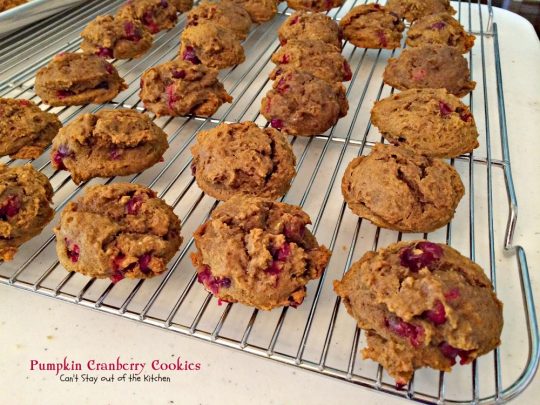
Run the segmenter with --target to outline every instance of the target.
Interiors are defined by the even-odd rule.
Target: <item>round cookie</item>
[[[340,22],[340,27],[342,30],[344,38],[356,46],[361,48],[388,49],[392,49],[399,48],[403,31],[405,26],[398,15],[384,7],[378,4],[367,4],[357,6],[351,9]]]
[[[62,125],[55,114],[44,112],[35,104],[29,100],[21,99],[8,99],[0,98],[0,156],[10,155],[12,159],[37,159],[49,145],[58,132]]]
[[[295,157],[286,137],[276,130],[271,128],[259,128],[254,122],[245,122],[232,124],[223,123],[213,129],[198,133],[195,145],[190,149],[193,156],[192,171],[200,188],[209,195],[219,200],[226,200],[237,194],[247,194],[272,199],[277,199],[286,193],[295,174]]]
[[[279,50],[272,55],[272,62],[279,66],[270,74],[270,78],[273,79],[280,75],[283,69],[287,69],[306,72],[318,78],[331,83],[351,80],[352,76],[352,72],[349,64],[345,58],[341,55],[340,50],[334,46],[319,40],[289,40],[286,45],[282,46]]]
[[[474,119],[468,107],[460,101],[457,97],[450,94],[444,89],[410,89],[393,95],[385,99],[376,102],[371,112],[371,121],[380,131],[383,136],[392,144],[402,146],[423,155],[433,157],[452,158],[471,151],[478,147],[478,133]]]
[[[54,211],[51,206],[52,205],[53,189],[47,177],[36,170],[29,164],[19,167],[9,167],[0,163],[0,259],[4,261],[12,260],[18,249],[22,244],[40,233],[43,229],[52,219],[54,215]]]
[[[295,10],[307,10],[319,12],[324,11],[328,11],[336,7],[340,7],[344,2],[344,0],[286,0],[289,7]]]
[[[119,75],[115,67],[104,59],[96,55],[77,53],[63,53],[55,56],[49,64],[38,71],[35,80],[35,91],[44,103],[54,106],[61,106],[82,105],[91,103],[100,104],[113,100],[119,93],[127,88],[125,82]]]
[[[237,65],[245,61],[245,57],[244,50],[240,42],[231,31],[216,24],[202,22],[194,26],[190,26],[185,29],[181,36],[181,46],[179,52],[179,57],[184,60],[197,64],[202,63],[211,68],[221,69]]]
[[[391,11],[405,18],[407,21],[412,22],[425,16],[444,12],[450,15],[457,13],[451,6],[449,0],[388,0],[386,3],[386,8]]]
[[[272,19],[276,15],[277,11],[278,0],[224,0],[227,2],[231,2],[245,9],[248,13],[251,19],[255,23],[260,23],[268,21]]]
[[[163,115],[182,116],[192,114],[205,117],[213,115],[224,102],[230,103],[232,99],[218,80],[218,71],[202,65],[177,59],[151,68],[144,73],[141,78],[141,91],[139,95],[146,108],[159,116]]]
[[[155,34],[162,30],[174,28],[177,22],[177,11],[175,6],[167,0],[138,0],[134,1],[128,1],[121,7],[117,13],[116,18],[123,19],[131,19],[138,20],[153,34]]]
[[[334,290],[341,297],[348,312],[357,322],[359,327],[367,331],[367,347],[363,351],[363,356],[380,363],[399,384],[407,384],[416,368],[426,367],[449,372],[459,356],[461,364],[468,364],[478,357],[496,348],[500,343],[500,337],[503,324],[502,303],[497,299],[490,281],[479,266],[449,246],[425,241],[410,241],[396,243],[375,252],[367,252],[344,276],[342,280],[334,282]]]
[[[285,70],[273,83],[273,87],[262,100],[261,111],[262,115],[270,122],[271,126],[288,134],[304,136],[311,136],[321,134],[337,123],[338,119],[345,116],[348,110],[348,103],[346,97],[345,89],[341,83],[329,83],[304,72],[298,72]]]
[[[210,1],[203,1],[189,12],[187,16],[187,26],[192,27],[204,22],[218,25],[229,30],[235,35],[238,40],[245,40],[250,29],[252,22],[248,12],[242,7],[232,2],[222,2],[218,3]]]
[[[297,11],[287,18],[283,24],[279,28],[278,33],[281,45],[285,45],[288,41],[293,39],[300,40],[319,40],[335,46],[340,49],[342,46],[340,29],[337,23],[330,17],[322,13],[312,13],[304,11]]]
[[[357,157],[348,164],[342,179],[342,194],[352,212],[361,217],[369,220],[378,226],[403,232],[431,232],[449,223],[464,193],[464,188],[459,175],[453,167],[439,159],[432,159],[392,145],[376,144],[369,155]]]
[[[306,294],[306,284],[311,280],[320,278],[329,260],[331,253],[325,246],[319,246],[315,238],[306,227],[310,222],[309,216],[299,207],[255,197],[236,195],[215,209],[208,221],[197,229],[194,235],[197,252],[192,255],[192,261],[197,270],[199,282],[210,292],[221,300],[227,302],[237,302],[263,310],[268,310],[282,306],[291,306],[296,307],[302,303]]]
[[[415,47],[427,45],[433,45],[437,44],[450,46],[455,48],[462,53],[466,53],[474,46],[475,36],[467,33],[459,22],[451,16],[445,13],[440,13],[427,16],[417,20],[412,24],[407,34],[407,45],[411,47]]]
[[[108,185],[97,185],[86,188],[84,194],[74,202],[70,202],[62,212],[59,225],[54,229],[56,237],[56,249],[59,260],[66,270],[77,272],[96,278],[110,278],[114,283],[126,278],[134,278],[141,279],[150,278],[165,272],[167,264],[176,253],[182,242],[180,221],[171,208],[150,189],[141,185],[126,183],[115,183]]]
[[[193,5],[193,0],[170,0],[172,4],[180,14],[188,11],[192,9]]]
[[[102,110],[94,114],[87,113],[80,115],[59,131],[53,142],[51,161],[54,168],[61,170],[68,170],[71,174],[72,180],[77,184],[95,177],[124,176],[141,172],[160,161],[168,146],[167,135],[146,115],[133,110]]]
[[[444,88],[456,96],[463,97],[475,88],[476,82],[470,80],[470,74],[467,61],[456,48],[437,45],[427,45],[417,48],[408,48],[403,51],[398,58],[390,58],[383,74],[383,79],[385,83],[400,90],[415,88]]]
[[[86,53],[95,54],[99,56],[107,58],[126,59],[134,58],[142,56],[152,45],[152,36],[148,30],[137,20],[122,19],[108,15],[106,16],[99,16],[88,24],[81,33],[83,40],[81,44],[81,49]]]

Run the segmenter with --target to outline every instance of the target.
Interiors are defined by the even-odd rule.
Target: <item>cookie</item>
[[[0,0],[0,12],[2,12],[20,5],[23,4],[27,3],[27,0]]]
[[[348,110],[348,105],[344,86],[339,83],[329,83],[304,72],[298,72],[285,70],[274,82],[272,88],[262,100],[261,113],[270,123],[272,127],[292,135],[311,136],[321,134],[337,123],[338,119],[345,116]]]
[[[407,34],[407,45],[411,47],[415,47],[427,45],[445,45],[453,47],[462,53],[466,53],[474,46],[475,36],[467,33],[458,21],[446,13],[440,13],[427,16],[417,20],[412,24]]]
[[[386,3],[386,8],[406,19],[407,21],[412,22],[426,16],[439,13],[446,13],[453,16],[456,12],[451,6],[449,0],[388,0]]]
[[[287,18],[279,28],[278,33],[281,45],[285,45],[288,41],[293,39],[300,40],[320,40],[329,44],[334,45],[341,50],[342,45],[341,38],[341,32],[337,23],[330,17],[322,13],[312,13],[304,11],[297,11]]]
[[[94,114],[88,113],[80,115],[59,131],[53,142],[51,161],[54,168],[61,170],[68,170],[71,174],[72,180],[77,184],[95,177],[124,176],[141,172],[160,161],[168,146],[167,135],[146,115],[133,110],[101,110]]]
[[[49,145],[62,125],[55,114],[44,112],[35,104],[29,100],[21,99],[8,99],[0,98],[0,156],[10,155],[12,159],[37,159]]]
[[[223,123],[208,131],[203,131],[198,134],[196,144],[190,149],[193,156],[192,171],[199,187],[207,194],[219,200],[227,200],[236,194],[247,194],[272,199],[277,199],[286,193],[295,174],[295,157],[286,137],[276,130],[271,128],[259,128],[254,122],[244,122],[232,124]]]
[[[11,261],[21,245],[40,233],[55,215],[52,206],[53,189],[47,177],[33,168],[30,164],[18,167],[10,167],[0,163],[0,260]]]
[[[277,11],[278,0],[225,0],[233,3],[245,9],[248,13],[253,23],[260,23],[268,21],[272,19],[276,15]]]
[[[167,264],[177,252],[182,242],[180,221],[171,208],[150,189],[141,185],[126,183],[115,183],[108,185],[97,185],[86,188],[84,194],[75,201],[68,204],[61,214],[60,224],[53,230],[56,236],[56,249],[59,260],[66,270],[97,278],[110,278],[114,283],[126,278],[147,279],[165,272]]]
[[[456,48],[437,45],[428,45],[416,48],[408,48],[403,51],[398,58],[390,58],[383,74],[383,79],[385,83],[400,90],[415,88],[444,88],[456,96],[463,97],[475,88],[476,82],[470,80],[470,74],[467,61]]]
[[[167,0],[137,0],[126,2],[118,11],[116,17],[120,19],[130,19],[139,21],[153,34],[155,34],[162,30],[174,28],[177,22],[177,11],[175,6]]]
[[[152,45],[152,36],[148,30],[137,20],[122,19],[109,16],[99,16],[88,24],[81,33],[83,40],[81,44],[81,48],[85,53],[94,54],[105,58],[126,59],[141,57]]]
[[[248,12],[242,7],[232,2],[221,2],[217,3],[212,1],[203,1],[189,12],[187,16],[187,26],[196,26],[203,22],[218,25],[229,30],[235,35],[238,40],[245,40],[250,29],[252,22]]]
[[[320,40],[297,40],[291,39],[276,52],[272,56],[272,62],[279,66],[270,74],[270,78],[273,79],[280,75],[283,69],[289,69],[306,72],[318,78],[331,83],[351,80],[352,76],[352,72],[349,64],[345,58],[341,55],[340,50],[333,45],[324,42]]]
[[[146,108],[159,116],[163,115],[182,116],[192,114],[207,117],[215,113],[223,103],[230,103],[232,99],[218,79],[218,71],[201,64],[194,64],[190,62],[177,59],[151,68],[144,73],[141,78],[141,91],[139,95]]]
[[[406,149],[390,145],[376,144],[369,155],[357,157],[348,164],[342,179],[342,194],[352,212],[361,217],[369,220],[378,226],[403,232],[431,232],[449,223],[464,193],[464,188],[459,175],[453,167],[439,159],[432,159],[412,152]]]
[[[324,11],[328,11],[333,8],[342,6],[344,0],[286,0],[289,8],[296,10],[307,10],[319,12]]]
[[[378,49],[382,48],[387,49],[392,49],[399,48],[403,30],[405,26],[398,15],[384,7],[378,4],[366,4],[357,6],[351,9],[340,22],[340,27],[342,30],[344,38],[357,47]]]
[[[409,241],[396,243],[375,252],[368,252],[348,270],[341,281],[334,281],[334,290],[341,297],[348,312],[357,322],[359,327],[367,331],[367,347],[362,352],[364,357],[380,363],[399,384],[407,384],[416,368],[427,367],[449,372],[459,356],[461,364],[468,364],[478,357],[496,348],[500,343],[500,337],[503,324],[502,303],[497,299],[490,281],[479,266],[449,246],[425,241]]]
[[[474,119],[468,107],[458,98],[450,94],[444,89],[411,89],[393,95],[385,99],[376,102],[371,112],[371,121],[380,131],[383,136],[392,144],[402,146],[424,155],[432,157],[452,158],[471,151],[478,147],[478,133]]]
[[[202,63],[211,68],[221,69],[237,65],[245,61],[245,57],[244,50],[240,42],[231,31],[216,24],[202,22],[194,26],[190,26],[185,29],[181,36],[181,46],[179,52],[179,57],[184,60],[197,64]]]
[[[128,87],[119,75],[115,67],[104,59],[96,55],[77,53],[63,53],[55,56],[49,64],[38,71],[35,80],[35,91],[44,103],[54,106],[61,106],[82,105],[91,103],[100,104],[113,100],[119,93]]]
[[[329,260],[331,253],[325,246],[319,246],[315,238],[306,227],[310,222],[309,216],[299,207],[255,197],[236,195],[214,210],[210,219],[196,230],[194,236],[197,252],[192,255],[192,261],[197,270],[198,281],[211,293],[222,301],[229,302],[237,302],[263,310],[284,306],[296,307],[302,303],[306,294],[306,284],[311,280],[320,278]]]
[[[188,11],[192,9],[193,5],[193,0],[170,0],[172,4],[180,14]]]

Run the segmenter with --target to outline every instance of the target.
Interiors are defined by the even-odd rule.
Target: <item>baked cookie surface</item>
[[[140,97],[147,109],[158,115],[165,115],[180,116],[194,114],[201,116],[209,116],[215,113],[222,104],[231,102],[232,98],[226,91],[218,78],[218,71],[201,64],[196,64],[178,59],[150,68],[142,76]]]
[[[66,270],[77,272],[96,278],[109,278],[114,282],[127,278],[150,278],[164,272],[167,264],[176,253],[182,242],[180,221],[171,208],[150,189],[141,185],[126,183],[116,183],[108,185],[97,185],[86,188],[84,194],[75,201],[70,202],[62,212],[59,225],[54,229],[56,237],[56,249],[59,260]]]
[[[430,232],[445,225],[451,220],[460,201],[464,194],[464,188],[459,175],[453,167],[439,159],[431,159],[396,146],[380,144],[376,144],[369,155],[357,157],[349,163],[342,179],[342,194],[352,212],[361,217],[369,220],[378,226],[403,232]]]
[[[298,40],[320,40],[335,46],[340,49],[342,46],[340,29],[337,23],[330,17],[322,13],[314,13],[303,11],[297,11],[287,18],[279,28],[278,33],[281,45],[285,45],[288,41],[293,39]]]
[[[275,129],[269,128],[259,128],[253,121],[244,123],[230,124],[223,123],[213,129],[199,133],[195,144],[191,149],[193,157],[192,171],[200,188],[212,197],[221,200],[226,200],[237,194],[247,194],[276,200],[288,191],[291,181],[295,174],[295,157],[285,136]]]
[[[448,92],[462,98],[475,88],[476,82],[470,80],[470,74],[467,61],[456,48],[437,45],[427,45],[416,48],[408,48],[402,51],[399,57],[389,59],[383,75],[383,79],[385,83],[400,90],[415,88],[445,88]]]
[[[81,48],[85,53],[94,54],[107,58],[126,59],[140,57],[152,46],[152,36],[148,30],[139,21],[135,20],[115,18],[116,17],[108,15],[106,16],[99,16],[88,24],[81,33],[83,40],[81,44]]]
[[[405,18],[407,21],[412,22],[425,16],[444,12],[450,15],[454,15],[456,12],[451,6],[449,0],[388,0],[386,3],[386,7],[391,11]]]
[[[339,7],[344,3],[344,0],[286,0],[289,7],[295,10],[307,10],[319,12],[332,10],[332,8]]]
[[[239,302],[265,311],[282,306],[297,306],[302,303],[306,294],[306,284],[311,280],[320,278],[330,258],[330,252],[325,246],[319,246],[315,238],[306,227],[310,222],[310,218],[300,207],[259,198],[237,195],[216,208],[208,221],[197,229],[194,235],[197,252],[192,255],[192,261],[197,270],[199,282],[213,295],[226,302]]]
[[[253,23],[260,23],[265,22],[271,20],[275,16],[277,12],[278,0],[225,0],[225,2],[231,2],[245,9],[248,13]]]
[[[232,2],[228,1],[223,2],[203,1],[189,12],[187,16],[187,26],[195,26],[204,22],[218,25],[229,30],[235,35],[238,40],[242,40],[246,38],[252,23],[249,13],[242,7]]]
[[[118,11],[116,17],[120,19],[131,19],[138,20],[147,28],[150,33],[155,34],[162,30],[172,29],[177,24],[177,11],[175,6],[170,2],[166,0],[137,0],[135,1],[127,1]]]
[[[103,58],[93,54],[71,53],[63,53],[55,56],[49,64],[37,71],[35,82],[35,91],[44,103],[54,106],[82,105],[91,103],[100,104],[113,100],[121,91],[127,88],[125,82],[119,75],[115,67]]]
[[[387,49],[392,49],[399,48],[403,31],[405,27],[399,16],[393,12],[378,4],[367,4],[354,7],[343,17],[339,24],[342,30],[344,38],[357,47],[378,49],[382,48]]]
[[[271,89],[262,100],[261,113],[270,123],[272,127],[291,135],[310,136],[321,134],[337,123],[339,118],[343,117],[347,114],[348,106],[345,89],[341,83],[329,83],[304,72],[284,70],[275,80]]]
[[[40,233],[43,229],[52,219],[54,215],[52,206],[53,189],[47,177],[33,168],[30,164],[18,167],[9,167],[0,163],[0,259],[6,261],[12,260],[18,249],[22,244]]]
[[[193,6],[193,0],[169,0],[179,13],[181,13],[189,11]]]
[[[371,112],[371,121],[388,141],[393,144],[405,147],[423,155],[432,157],[451,158],[470,152],[478,146],[478,133],[474,119],[468,107],[458,98],[449,93],[444,89],[409,89],[376,102]]]
[[[51,158],[51,162],[54,168],[69,171],[73,181],[77,184],[95,177],[123,176],[138,173],[150,167],[161,160],[164,153],[168,147],[167,136],[147,115],[133,110],[102,110],[94,114],[87,113],[80,115],[62,129],[54,139]]]
[[[334,281],[334,290],[341,297],[348,312],[357,322],[359,327],[367,331],[367,347],[362,352],[364,357],[381,363],[398,384],[406,384],[416,368],[427,367],[449,372],[459,356],[461,364],[468,364],[478,357],[496,348],[500,343],[500,337],[503,324],[502,303],[497,299],[490,281],[479,266],[449,246],[425,241],[410,241],[396,243],[375,252],[368,252],[348,270],[341,281]]]
[[[0,98],[0,156],[10,155],[11,159],[33,159],[38,158],[49,145],[58,132],[62,125],[56,115],[42,111],[36,104],[31,101],[23,99],[14,99]]]

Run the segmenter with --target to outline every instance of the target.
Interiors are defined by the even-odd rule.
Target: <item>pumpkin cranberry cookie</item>
[[[451,220],[465,190],[459,175],[454,168],[441,160],[429,158],[392,145],[376,144],[369,155],[358,157],[349,163],[342,179],[342,193],[349,207],[356,215],[369,220],[378,226],[403,232],[430,232],[445,225]]]
[[[244,40],[249,32],[252,22],[248,12],[242,7],[232,2],[228,1],[218,3],[210,1],[203,1],[189,12],[187,16],[187,26],[196,26],[201,23],[209,23],[218,25],[229,30],[235,35],[238,40]]]
[[[236,194],[246,194],[273,199],[283,196],[288,191],[291,181],[295,174],[295,157],[286,137],[276,130],[271,128],[259,128],[253,121],[244,123],[230,124],[223,123],[209,131],[203,131],[198,134],[196,143],[191,149],[193,157],[192,171],[200,188],[212,197],[221,200],[226,200]]]
[[[12,260],[18,249],[22,244],[40,233],[43,229],[52,219],[55,211],[51,208],[53,193],[53,189],[46,176],[36,170],[29,164],[19,167],[10,167],[0,164],[0,259],[6,261]]]
[[[391,11],[405,18],[407,21],[412,22],[423,17],[434,14],[443,13],[443,12],[453,16],[456,12],[451,6],[449,0],[388,0],[386,3],[386,7]]]
[[[334,282],[334,290],[341,297],[348,312],[357,322],[359,327],[367,331],[367,347],[363,351],[363,356],[380,363],[399,384],[407,384],[416,368],[427,367],[449,372],[459,356],[461,364],[468,364],[478,357],[498,347],[503,324],[502,303],[497,299],[490,281],[479,266],[449,246],[425,241],[409,241],[396,243],[375,252],[367,252],[344,276],[342,280]]]
[[[318,78],[326,81],[332,83],[351,80],[352,76],[352,72],[350,66],[345,58],[341,55],[340,50],[334,46],[319,40],[290,40],[276,52],[272,56],[272,62],[279,66],[270,74],[270,78],[273,79],[280,75],[283,69],[287,69],[306,72]]]
[[[460,101],[460,99],[450,94],[444,89],[410,89],[376,102],[371,112],[371,121],[380,130],[382,134],[390,143],[410,149],[426,156],[448,158],[456,157],[464,153],[470,152],[478,146],[478,133],[474,119],[468,107]]]
[[[403,31],[405,27],[399,16],[386,8],[378,4],[367,4],[357,6],[351,9],[340,22],[340,27],[342,30],[344,38],[357,47],[378,49],[382,48],[387,49],[392,49],[399,48]]]
[[[35,91],[44,103],[54,106],[61,106],[82,105],[91,103],[100,104],[113,100],[121,91],[127,88],[125,82],[119,75],[115,67],[104,59],[96,55],[77,53],[63,53],[55,56],[49,64],[38,71],[35,80]]]
[[[470,80],[470,74],[467,61],[456,48],[437,45],[428,45],[416,48],[408,48],[403,51],[398,58],[390,58],[383,74],[383,79],[385,83],[400,90],[415,88],[444,88],[456,96],[463,97],[475,88],[476,82]]]
[[[427,16],[415,21],[412,25],[407,34],[407,45],[414,47],[439,44],[454,47],[462,53],[468,52],[474,46],[475,36],[467,33],[459,22],[451,16],[445,13],[441,13]]]
[[[300,40],[319,40],[335,46],[340,49],[342,46],[340,29],[338,25],[333,19],[326,15],[321,13],[313,13],[302,11],[297,11],[287,18],[284,23],[280,26],[278,33],[281,45],[285,45],[288,41],[293,39]]]
[[[145,53],[152,45],[152,36],[139,21],[133,20],[116,18],[113,16],[98,16],[96,19],[89,23],[81,33],[83,40],[81,44],[81,49],[86,53],[95,54],[99,56],[107,58],[126,59],[139,57]]]
[[[80,115],[62,129],[54,140],[51,160],[54,167],[61,170],[67,170],[71,173],[72,179],[76,184],[97,177],[123,176],[138,173],[150,167],[161,160],[164,153],[168,147],[167,136],[148,116],[133,110],[102,110],[94,114],[87,113]]]
[[[339,118],[343,117],[347,114],[348,106],[345,89],[341,83],[330,83],[306,73],[286,70],[281,75],[277,76],[272,88],[262,100],[261,113],[270,123],[272,127],[291,135],[310,136],[321,134],[337,123]]]
[[[240,42],[231,31],[216,24],[208,23],[199,23],[198,25],[186,27],[181,36],[181,46],[179,52],[179,57],[184,60],[197,64],[202,63],[211,68],[221,69],[240,64],[245,60],[244,50]]]
[[[180,14],[188,11],[193,8],[193,0],[170,0],[172,4]]]
[[[291,306],[296,307],[302,303],[306,294],[306,284],[311,280],[320,278],[329,260],[331,253],[325,246],[319,246],[315,238],[305,226],[311,223],[309,216],[299,207],[255,197],[236,195],[214,210],[209,220],[197,229],[194,235],[197,252],[192,255],[192,261],[197,270],[199,282],[210,292],[221,300],[228,302],[239,302],[265,311],[282,306]]]
[[[176,8],[168,0],[135,0],[126,2],[119,10],[116,17],[120,19],[130,19],[139,20],[153,35],[160,31],[173,28],[177,22],[177,15]]]
[[[260,23],[265,22],[271,20],[275,16],[277,12],[278,0],[226,0],[223,2],[231,2],[245,9],[248,13],[251,19],[255,23]]]
[[[224,102],[232,102],[232,97],[226,92],[222,84],[218,80],[218,71],[201,64],[194,64],[190,62],[177,59],[151,68],[142,75],[141,82],[141,91],[139,95],[146,108],[158,115],[165,115],[180,116],[194,114],[201,116],[212,116]]]
[[[340,7],[344,2],[344,0],[286,0],[289,7],[295,10],[307,10],[319,12],[324,11],[328,11],[336,7]]]
[[[96,278],[109,278],[114,282],[127,278],[150,278],[165,272],[167,264],[176,253],[182,242],[180,221],[171,208],[150,189],[140,185],[125,183],[116,183],[109,185],[97,185],[86,188],[84,194],[74,202],[70,202],[62,212],[60,223],[54,230],[56,237],[56,249],[59,260],[66,270],[77,272]]]
[[[0,156],[10,155],[12,159],[33,159],[38,158],[49,145],[62,125],[56,115],[42,111],[39,107],[29,100],[21,99],[6,99],[0,98]]]

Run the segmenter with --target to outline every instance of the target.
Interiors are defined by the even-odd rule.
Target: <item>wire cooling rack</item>
[[[521,247],[511,244],[517,217],[517,204],[510,168],[497,28],[491,7],[469,2],[455,2],[456,18],[477,37],[475,47],[467,55],[473,79],[477,81],[476,90],[464,99],[474,113],[480,134],[480,146],[474,152],[449,161],[459,171],[467,190],[453,220],[447,227],[429,234],[403,234],[378,228],[356,217],[346,208],[340,192],[340,180],[347,163],[358,154],[367,154],[374,143],[383,141],[377,129],[370,125],[369,114],[373,102],[394,92],[381,81],[388,57],[397,55],[400,51],[358,49],[346,42],[342,51],[352,66],[353,80],[346,84],[350,107],[349,114],[324,135],[310,138],[290,138],[297,159],[297,175],[284,201],[303,206],[313,220],[312,230],[334,253],[322,280],[309,283],[307,299],[298,309],[280,309],[264,312],[236,304],[221,305],[196,282],[196,273],[189,260],[193,245],[192,232],[207,219],[218,203],[198,189],[190,172],[190,147],[199,131],[213,127],[219,123],[251,120],[263,127],[267,123],[259,114],[260,100],[272,85],[267,78],[272,68],[270,57],[278,48],[277,29],[290,12],[282,2],[278,14],[272,21],[254,27],[245,41],[246,60],[241,66],[221,71],[220,76],[226,88],[234,97],[232,104],[223,106],[212,118],[191,117],[155,118],[155,122],[169,134],[170,147],[163,162],[136,176],[91,180],[92,184],[131,181],[150,186],[173,207],[182,221],[185,242],[163,276],[148,280],[124,280],[117,284],[67,272],[57,263],[52,226],[58,222],[58,217],[38,236],[24,245],[13,261],[0,265],[0,282],[9,285],[250,353],[390,394],[425,403],[492,403],[506,401],[518,395],[533,378],[539,361],[538,330],[525,253]],[[505,324],[500,348],[467,366],[455,367],[451,374],[424,369],[417,371],[409,385],[400,390],[379,365],[361,359],[357,352],[364,346],[364,337],[332,291],[332,281],[339,278],[366,251],[401,240],[423,238],[450,244],[478,262],[487,272],[504,304]],[[0,96],[38,100],[33,90],[33,79],[37,70],[48,63],[52,56],[62,51],[77,51],[80,43],[79,32],[94,16],[113,12],[122,2],[94,0],[74,9],[43,21],[0,41]],[[118,61],[114,64],[130,86],[109,105],[53,108],[43,105],[43,109],[56,113],[65,124],[79,114],[106,108],[132,108],[145,111],[137,95],[140,75],[151,66],[173,59],[179,46],[179,35],[185,24],[183,15],[175,29],[157,35],[152,49],[141,59]],[[55,191],[54,201],[57,214],[88,184],[76,186],[65,171],[54,171],[47,153],[30,163],[49,177]],[[328,13],[332,18],[341,19],[357,2],[348,0],[343,6]],[[4,157],[3,163],[21,165]]]

